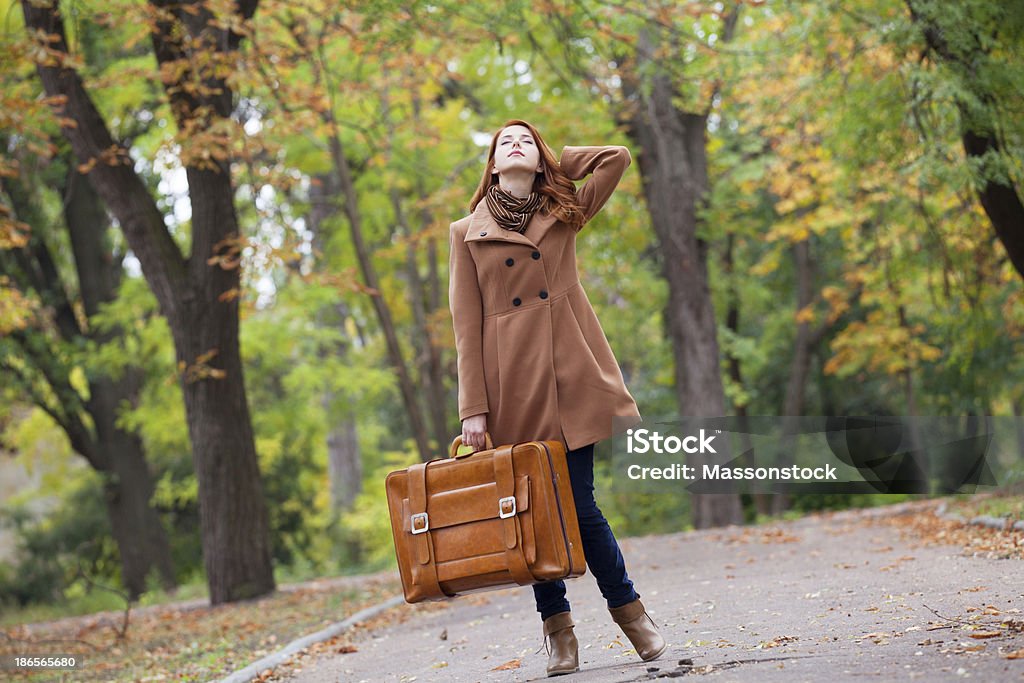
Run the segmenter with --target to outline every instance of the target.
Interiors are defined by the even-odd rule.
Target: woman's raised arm
[[[592,173],[592,177],[577,190],[577,197],[585,216],[585,221],[589,221],[603,206],[614,191],[624,172],[631,162],[631,155],[625,146],[611,145],[613,146],[567,146],[563,148],[559,161],[559,168],[572,180],[579,180]]]

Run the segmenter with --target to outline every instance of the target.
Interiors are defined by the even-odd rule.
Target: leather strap
[[[534,583],[534,578],[526,563],[524,550],[520,541],[522,535],[518,513],[501,520],[503,524],[506,559],[513,578],[519,585],[526,585]],[[513,445],[507,445],[500,448],[494,453],[493,460],[498,499],[515,495],[514,484],[514,474],[512,457]]]
[[[432,535],[429,529],[425,532],[412,535],[412,546],[416,561],[412,565],[413,582],[423,586],[430,593],[440,597],[448,595],[441,588],[438,580],[436,563],[433,558],[432,545]],[[408,468],[408,495],[410,503],[410,514],[424,513],[428,510],[426,504],[427,498],[425,476],[428,463],[415,463]],[[410,531],[412,526],[412,522],[410,518]]]

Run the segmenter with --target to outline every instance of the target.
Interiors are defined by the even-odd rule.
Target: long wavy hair
[[[493,134],[487,161],[482,178],[471,200],[469,209],[472,213],[483,199],[489,187],[498,183],[498,175],[493,173],[495,152],[499,134],[507,127],[513,125],[522,125],[530,131],[539,150],[543,168],[541,172],[536,173],[532,190],[541,195],[540,211],[550,214],[576,229],[580,228],[584,221],[584,214],[578,202],[574,183],[562,172],[554,155],[537,130],[533,125],[523,120],[511,119],[502,124]]]

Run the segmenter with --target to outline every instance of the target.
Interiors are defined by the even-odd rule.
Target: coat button
[[[480,231],[480,236],[486,236],[487,234],[487,232],[486,231],[482,231],[481,233]]]
[[[505,264],[508,266],[512,266],[514,263],[514,259],[510,257],[506,259]]]
[[[539,251],[533,251],[531,255],[534,260],[540,259],[541,255]]]
[[[545,300],[548,296],[548,292],[545,290],[541,290],[539,294],[540,298]]]
[[[518,297],[517,297],[513,299],[513,305],[518,306],[521,304],[521,299]]]

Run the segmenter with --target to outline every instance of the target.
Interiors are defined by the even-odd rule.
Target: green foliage
[[[80,572],[93,581],[109,585],[119,580],[120,572],[116,548],[110,539],[109,524],[103,504],[104,499],[101,478],[89,469],[79,468],[74,480],[68,484],[56,507],[40,519],[25,504],[0,507],[0,521],[16,533],[18,561],[0,568],[0,596],[18,606],[62,600],[79,596],[90,590],[89,581],[81,576]]]
[[[358,543],[364,554],[363,568],[368,571],[380,570],[397,565],[384,483],[388,473],[407,467],[417,461],[415,454],[395,452],[387,454],[384,464],[373,470],[365,480],[364,490],[358,496],[351,510],[341,514],[339,521],[341,528],[346,529],[345,536]]]
[[[912,494],[798,494],[793,496],[791,500],[793,510],[802,513],[839,509],[871,507],[894,504],[920,498]]]

